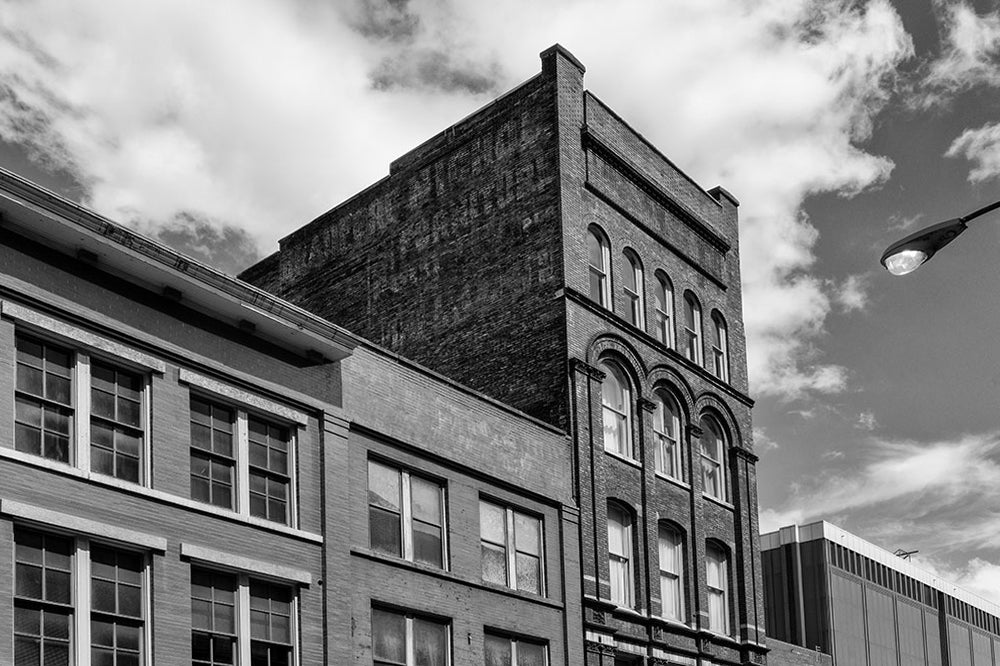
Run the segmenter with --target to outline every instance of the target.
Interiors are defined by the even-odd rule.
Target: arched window
[[[726,322],[720,312],[713,310],[712,317],[713,332],[712,351],[713,355],[712,366],[712,370],[716,377],[725,382],[729,382],[729,365],[728,342],[728,335]]]
[[[671,477],[679,479],[683,478],[680,439],[680,411],[675,400],[669,394],[659,391],[656,395],[653,427],[656,441],[655,456],[656,471]]]
[[[611,590],[611,601],[621,606],[633,607],[632,544],[632,520],[629,512],[615,503],[609,502],[607,523],[608,529],[609,571]]]
[[[629,323],[638,328],[645,328],[644,276],[641,262],[636,254],[630,249],[626,249],[623,253],[627,263],[627,269],[624,278],[624,293],[628,309],[627,315]]]
[[[706,546],[706,581],[708,590],[709,630],[721,634],[730,635],[730,630],[728,557],[724,549],[712,542],[708,542]]]
[[[654,293],[654,309],[655,313],[654,336],[669,348],[675,348],[674,329],[674,313],[673,288],[668,278],[662,274],[657,274],[657,278]]]
[[[701,337],[702,333],[701,308],[696,297],[690,292],[685,292],[684,297],[684,353],[687,358],[699,365],[703,365],[703,357]]]
[[[606,374],[602,384],[602,410],[605,450],[627,457],[632,458],[631,415],[631,393],[628,382],[624,374],[617,365],[609,363],[602,363],[600,369]]]
[[[610,245],[605,235],[597,228],[592,226],[588,229],[590,298],[605,308],[611,309],[610,284]]]
[[[659,540],[660,595],[662,602],[661,616],[666,618],[680,621],[684,621],[684,576],[683,537],[677,529],[669,525],[661,524],[659,528]]]
[[[700,425],[702,432],[700,439],[700,452],[702,472],[702,487],[705,494],[723,501],[727,501],[725,477],[724,455],[727,448],[725,436],[720,425],[714,417],[706,415],[701,420]]]

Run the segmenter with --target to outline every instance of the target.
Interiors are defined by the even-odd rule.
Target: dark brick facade
[[[584,66],[558,45],[543,52],[541,73],[394,162],[387,177],[282,240],[280,251],[245,272],[242,277],[462,383],[565,431],[573,442],[573,495],[579,508],[581,584],[587,664],[604,666],[644,659],[651,663],[762,663],[765,654],[756,489],[742,313],[736,200],[721,187],[705,192],[583,86]],[[701,303],[703,362],[697,363],[626,320],[625,247],[639,256],[645,271],[645,321],[654,322],[653,285],[657,271],[667,275],[673,284],[675,322],[688,291]],[[604,451],[600,365],[614,362],[628,378],[634,452],[630,460]],[[616,501],[633,515],[631,576],[636,595],[630,609],[610,601],[607,525],[607,501]],[[664,621],[659,597],[658,526],[664,520],[683,533],[685,617],[679,622]],[[658,391],[669,391],[682,411],[683,476],[673,481],[653,470],[653,403]],[[714,418],[724,433],[726,502],[708,497],[702,484],[699,423],[705,414]],[[729,586],[729,635],[709,630],[705,554],[709,541],[725,553]],[[610,245],[611,304],[606,309],[589,299],[588,227],[600,228]],[[724,317],[728,330],[728,379],[711,373],[711,317]]]

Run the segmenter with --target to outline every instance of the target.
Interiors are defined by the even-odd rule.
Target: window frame
[[[684,481],[683,446],[681,419],[682,414],[678,400],[666,389],[661,389],[654,393],[656,406],[653,417],[653,428],[655,444],[654,455],[655,472],[679,481]],[[673,432],[673,438],[668,434],[666,424],[668,410],[672,415],[671,424]],[[668,458],[666,454],[667,441],[671,450],[669,458],[675,473],[671,473],[665,464]],[[673,404],[673,409],[668,409],[669,404]]]
[[[549,642],[544,640],[528,637],[523,637],[500,632],[492,631],[488,630],[484,630],[483,641],[483,654],[485,660],[487,642],[491,639],[499,641],[509,642],[510,646],[510,653],[511,657],[509,666],[518,666],[518,650],[520,644],[529,644],[541,648],[543,659],[543,666],[549,666]]]
[[[415,627],[417,621],[440,625],[444,628],[445,642],[445,666],[450,666],[453,662],[452,656],[453,648],[453,624],[452,620],[404,609],[391,607],[373,603],[370,616],[371,628],[371,641],[372,663],[377,666],[381,664],[408,666],[415,666],[416,661],[415,638]],[[375,652],[376,648],[376,637],[375,616],[376,612],[399,616],[404,619],[404,640],[405,662],[399,662],[379,661]]]
[[[706,543],[705,559],[706,563],[706,587],[709,598],[709,613],[708,630],[726,636],[731,636],[732,629],[730,601],[731,597],[730,592],[729,550],[709,539]],[[712,610],[712,598],[718,599],[721,604],[721,618],[714,618]],[[713,569],[720,575],[716,585],[713,585],[712,576]],[[717,626],[716,619],[721,619],[722,626]]]
[[[489,498],[480,497],[480,536],[481,548],[484,543],[496,547],[503,547],[505,557],[505,587],[511,589],[541,596],[546,596],[546,579],[544,527],[544,520],[542,516],[520,510],[509,505]],[[504,512],[504,535],[505,543],[501,545],[494,541],[487,539],[483,534],[483,522],[482,517],[484,504]],[[538,590],[523,589],[518,586],[517,555],[523,552],[538,559]],[[517,532],[516,528],[518,516],[535,521],[537,525],[538,553],[534,555],[517,549]],[[502,584],[495,581],[488,580],[484,577],[484,582],[495,584]]]
[[[701,471],[702,491],[704,495],[725,503],[729,502],[728,477],[726,466],[726,455],[730,446],[729,439],[718,418],[712,414],[704,414],[700,421],[701,436],[699,438],[699,455],[701,462]],[[718,494],[709,491],[708,475],[714,471],[717,475]],[[714,435],[715,451],[719,458],[713,457],[704,444],[710,433]]]
[[[146,549],[55,529],[15,523],[13,531],[12,552],[14,567],[12,581],[12,611],[16,614],[18,607],[44,608],[56,605],[68,611],[68,653],[71,664],[90,664],[93,648],[92,622],[113,617],[123,617],[126,624],[139,625],[139,666],[149,666],[153,661],[152,646],[151,557]],[[17,559],[18,536],[26,534],[66,541],[69,545],[69,602],[61,603],[29,598],[17,595],[17,563],[28,564]],[[92,588],[94,583],[92,549],[96,548],[137,557],[140,564],[139,580],[140,616],[128,616],[94,609]],[[16,650],[17,624],[15,620],[12,633]]]
[[[676,349],[674,313],[674,295],[672,283],[664,273],[657,271],[656,276],[656,283],[654,287],[654,337],[670,349]]]
[[[62,340],[55,336],[26,327],[16,326],[14,336],[14,374],[15,430],[19,422],[15,405],[20,401],[55,406],[68,412],[69,425],[66,460],[45,455],[44,433],[42,439],[40,452],[26,451],[18,447],[16,431],[11,446],[11,450],[58,464],[66,465],[79,469],[88,475],[95,475],[131,486],[151,488],[151,406],[152,370],[108,353],[79,346],[79,342]],[[52,348],[68,355],[70,403],[63,403],[18,388],[21,362],[18,358],[22,343],[39,345],[46,349]],[[125,374],[135,376],[139,381],[138,427],[114,421],[94,412],[92,394],[96,390],[94,386],[93,367],[95,363]],[[95,469],[92,463],[92,450],[96,445],[92,433],[94,419],[128,428],[139,433],[139,443],[137,471],[138,477],[136,481]],[[118,448],[113,448],[114,456]]]
[[[678,622],[686,623],[685,585],[686,581],[685,573],[684,536],[680,529],[668,523],[661,522],[658,526],[658,561],[660,580],[661,617]],[[673,582],[676,588],[676,604],[669,614],[667,611],[666,596],[664,592],[664,578]],[[674,570],[665,568],[665,559],[664,554],[667,549],[672,549]],[[675,541],[669,543],[670,538]],[[664,535],[669,535],[665,540]]]
[[[588,293],[590,298],[600,306],[613,312],[613,304],[611,284],[612,275],[611,266],[611,256],[610,243],[606,234],[597,225],[590,225],[588,229],[588,260]],[[594,247],[592,244],[595,240],[600,251],[601,257],[601,265],[595,265],[592,260]],[[594,279],[597,280],[597,298],[595,299]]]
[[[604,451],[614,454],[634,461],[633,409],[632,386],[627,374],[617,363],[610,361],[602,361],[598,366],[605,376],[601,383],[601,395],[603,438]],[[622,410],[609,404],[605,400],[606,384],[610,379],[617,385],[619,397],[622,403]],[[615,424],[614,432],[620,433],[615,441],[609,441],[609,436],[612,431],[607,427],[612,418]],[[609,443],[614,444],[614,447],[609,447]]]
[[[282,417],[246,405],[192,384],[189,388],[189,429],[195,424],[193,403],[196,399],[214,408],[228,410],[233,414],[232,427],[232,453],[233,469],[230,507],[213,504],[210,493],[208,501],[196,498],[189,487],[189,496],[191,501],[238,514],[253,520],[260,520],[266,524],[281,525],[294,529],[298,529],[298,447],[300,423],[292,422]],[[283,430],[288,434],[286,463],[288,482],[286,497],[286,521],[281,522],[252,513],[251,469],[257,467],[250,462],[251,455],[250,420],[256,420]],[[189,480],[193,480],[194,474],[192,463],[194,457],[219,459],[228,457],[195,445],[191,436],[188,450]]]
[[[683,353],[685,357],[699,366],[703,366],[703,345],[702,338],[703,330],[701,305],[696,296],[690,291],[684,291],[684,320],[683,324],[685,336]]]
[[[300,590],[295,583],[230,568],[192,562],[189,571],[189,604],[194,602],[193,590],[196,572],[204,573],[209,575],[230,577],[234,582],[234,607],[233,611],[234,631],[231,635],[234,646],[234,664],[250,666],[252,662],[252,648],[255,641],[274,645],[281,642],[254,638],[253,633],[252,612],[254,611],[251,590],[254,583],[284,588],[289,593],[289,641],[288,646],[290,655],[289,666],[297,666],[300,662],[300,651],[301,647],[299,639],[300,619]],[[196,632],[219,635],[230,635],[225,632],[211,632],[194,626],[194,612],[192,608],[190,627],[191,647],[193,651],[193,637]]]
[[[635,251],[627,247],[622,253],[627,265],[627,269],[623,283],[623,290],[627,306],[627,320],[633,326],[640,329],[645,329],[645,322],[644,273],[642,263]]]
[[[366,475],[366,488],[368,492],[368,525],[369,547],[374,551],[402,559],[412,563],[438,568],[445,571],[450,571],[448,530],[449,524],[447,509],[446,483],[432,477],[378,457],[370,457],[367,462]],[[371,472],[373,464],[395,472],[399,479],[400,553],[392,553],[384,549],[375,547],[372,543],[372,508],[389,513],[386,508],[374,506],[371,501]],[[413,507],[412,486],[413,478],[438,487],[438,502],[440,519],[441,543],[440,551],[441,559],[441,566],[415,558],[413,521],[424,522],[413,518]]]
[[[718,310],[714,310],[711,316],[713,327],[713,341],[712,350],[713,354],[712,365],[712,372],[719,380],[728,383],[730,379],[728,332],[728,327],[724,318]]]
[[[609,502],[607,508],[609,580],[610,589],[609,600],[619,606],[633,608],[635,604],[635,585],[633,569],[633,563],[635,551],[633,541],[633,529],[635,522],[630,511],[616,502]],[[622,553],[615,553],[612,549],[612,531],[615,524],[619,526],[619,540],[622,545]],[[621,571],[617,581],[619,585],[617,587],[613,563],[617,563]],[[616,589],[620,592],[620,596],[616,594]],[[614,517],[615,513],[622,518]]]

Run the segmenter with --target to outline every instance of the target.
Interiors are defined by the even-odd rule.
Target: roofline
[[[247,321],[281,325],[278,330],[287,329],[286,335],[305,334],[326,356],[336,360],[349,356],[360,340],[355,335],[332,323],[250,284],[222,272],[107,218],[0,166],[0,193],[13,203],[30,211],[43,213],[48,220],[73,232],[95,239],[106,250],[124,259],[137,257],[178,281],[189,286],[189,290],[182,290],[185,299],[197,304],[201,298],[210,308],[209,295],[220,296],[241,306]],[[42,228],[30,227],[30,232],[43,238],[55,236]],[[2,225],[8,225],[10,220],[1,220]]]

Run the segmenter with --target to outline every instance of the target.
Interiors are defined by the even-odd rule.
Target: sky
[[[386,174],[390,161],[539,71],[538,53],[558,41],[588,66],[584,84],[706,188],[721,184],[741,201],[741,262],[763,530],[824,518],[887,549],[919,550],[912,562],[1000,603],[1000,353],[992,352],[1000,322],[1000,281],[995,260],[1000,241],[1000,212],[983,218],[917,273],[891,278],[877,263],[885,246],[910,232],[1000,199],[1000,4],[994,0],[496,0],[293,0],[0,0],[0,165],[232,273],[275,250],[278,239]]]

